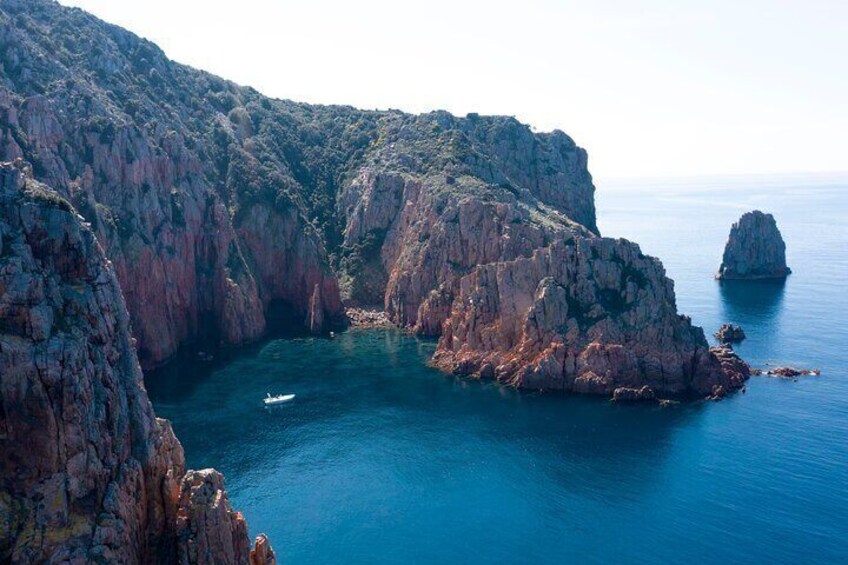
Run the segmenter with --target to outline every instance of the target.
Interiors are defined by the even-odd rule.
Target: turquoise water
[[[749,337],[737,350],[755,366],[777,363],[822,368],[822,376],[789,381],[763,377],[752,378],[747,392],[718,403],[688,403],[665,409],[652,406],[616,406],[600,399],[552,394],[523,393],[442,375],[424,366],[435,345],[393,332],[351,331],[332,340],[293,338],[270,341],[207,368],[177,363],[146,378],[157,413],[171,419],[192,467],[214,466],[225,473],[232,502],[247,515],[252,532],[267,531],[286,564],[385,563],[797,563],[845,563],[848,516],[848,347],[846,280],[848,273],[848,184],[798,179],[780,182],[719,180],[683,184],[619,185],[598,192],[600,225],[604,234],[639,240],[645,252],[661,257],[676,285],[679,307],[711,333],[725,320],[741,324]],[[755,206],[774,213],[787,242],[789,264],[795,272],[785,284],[718,284],[713,278],[731,222]],[[268,411],[258,405],[265,392],[297,392],[294,404]]]

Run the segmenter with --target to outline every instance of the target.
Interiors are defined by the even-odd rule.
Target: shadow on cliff
[[[148,393],[155,406],[160,400],[177,405],[191,397],[195,390],[215,372],[227,366],[237,359],[256,357],[266,344],[277,339],[295,339],[309,336],[300,319],[289,305],[282,301],[273,301],[266,310],[267,325],[265,334],[257,342],[240,346],[221,345],[216,333],[209,329],[201,338],[185,344],[172,359],[158,367],[144,371],[144,380]],[[215,327],[208,323],[207,328]]]

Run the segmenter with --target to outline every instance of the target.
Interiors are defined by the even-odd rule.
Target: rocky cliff
[[[393,322],[423,335],[440,336],[447,326],[451,338],[442,340],[440,366],[457,368],[472,365],[447,362],[456,335],[472,335],[457,321],[468,315],[464,284],[501,265],[521,265],[579,242],[620,258],[639,255],[627,243],[599,240],[587,154],[562,132],[535,133],[512,118],[469,115],[461,119],[442,111],[415,116],[396,111],[368,112],[346,107],[315,106],[265,98],[256,92],[168,60],[155,45],[75,9],[66,9],[49,0],[5,0],[0,6],[0,65],[0,158],[23,157],[33,162],[35,176],[72,201],[103,241],[125,295],[143,366],[159,364],[183,345],[198,341],[237,344],[254,339],[282,317],[318,334],[343,321],[343,306],[381,306]],[[653,366],[674,375],[661,389],[688,388],[697,371],[670,368],[703,349],[697,330],[680,330],[671,287],[653,260],[634,260],[619,288],[606,281],[590,294],[570,287],[598,285],[580,278],[606,266],[590,252],[574,279],[560,282],[585,301],[610,298],[599,304],[608,322],[577,325],[573,343],[608,343],[634,352],[640,378],[657,379]],[[606,307],[631,299],[638,310],[644,295],[663,313],[625,322],[631,311]],[[527,281],[509,300],[529,308],[540,281],[555,276],[539,270],[539,281]],[[643,350],[651,330],[665,336],[653,354]],[[673,361],[654,363],[655,354],[668,346]],[[533,380],[508,377],[509,381],[524,386]],[[546,349],[548,338],[540,335],[536,348]],[[566,328],[543,328],[546,337]],[[644,284],[637,296],[629,285]],[[517,334],[498,346],[519,341]]]
[[[0,559],[14,562],[63,561],[273,563],[273,553],[264,538],[250,552],[243,518],[229,506],[220,475],[211,470],[185,473],[182,452],[167,423],[155,418],[142,385],[140,369],[164,362],[183,346],[246,343],[282,322],[319,334],[344,322],[344,306],[379,306],[392,322],[423,335],[441,336],[434,363],[443,369],[524,387],[564,389],[640,400],[668,394],[720,397],[747,378],[747,366],[728,349],[708,349],[702,331],[677,314],[673,286],[657,260],[643,255],[634,243],[599,237],[586,152],[563,132],[536,133],[513,118],[368,111],[269,99],[252,90],[168,60],[158,47],[126,31],[49,0],[0,0],[0,160],[25,159],[32,166],[3,167],[0,209],[0,343],[2,483],[0,494]]]
[[[792,271],[787,267],[785,254],[786,246],[772,214],[766,214],[758,210],[746,213],[732,226],[716,278],[723,279],[783,279]]]
[[[146,394],[130,330],[130,321],[113,266],[105,257],[91,226],[82,220],[70,203],[50,188],[32,179],[28,163],[0,164],[0,518],[0,561],[5,563],[68,562],[141,563],[248,563],[250,548],[243,519],[228,506],[220,474],[185,472],[182,449],[167,421],[156,418]]]
[[[180,346],[193,342],[237,344],[256,339],[265,331],[270,304],[281,301],[303,324],[307,321],[310,296],[316,284],[325,288],[324,317],[329,323],[341,316],[340,298],[317,231],[310,226],[298,196],[284,191],[288,178],[281,173],[284,163],[260,164],[250,143],[251,126],[242,105],[259,98],[255,93],[168,61],[157,47],[125,31],[99,21],[81,11],[43,0],[3,1],[0,12],[0,159],[25,158],[33,164],[35,176],[73,203],[97,233],[115,267],[130,313],[142,363],[151,367],[172,356]]]
[[[672,284],[658,260],[643,255],[637,246],[625,240],[576,237],[569,240],[559,240],[527,257],[480,266],[460,280],[459,291],[433,361],[438,367],[455,372],[489,378],[523,388],[560,389],[584,393],[611,395],[618,389],[646,389],[648,394],[718,396],[741,386],[748,372],[724,371],[714,351],[710,351],[702,330],[677,313]]]
[[[441,111],[416,117],[398,112],[367,112],[345,107],[312,106],[265,98],[256,92],[168,60],[155,45],[76,9],[63,8],[51,0],[0,1],[0,159],[24,158],[33,163],[35,176],[72,202],[96,232],[113,262],[126,299],[143,366],[151,367],[169,358],[179,347],[196,342],[238,344],[258,338],[279,314],[317,333],[343,321],[342,301],[385,305],[395,322],[438,334],[438,319],[455,281],[477,263],[529,253],[543,240],[496,243],[516,231],[503,221],[518,224],[554,213],[596,232],[592,184],[585,152],[562,132],[536,134],[512,118],[471,116],[459,119]],[[485,233],[471,234],[468,221],[484,217],[492,224]],[[320,288],[321,313],[313,311],[315,288]],[[428,244],[426,237],[441,230],[445,235]],[[426,300],[424,320],[417,311]]]

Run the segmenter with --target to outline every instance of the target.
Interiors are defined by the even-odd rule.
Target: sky
[[[159,44],[170,58],[252,87],[270,96],[314,103],[346,104],[368,109],[395,108],[415,113],[443,109],[461,116],[470,113],[511,115],[541,131],[562,129],[589,151],[589,166],[596,179],[848,171],[848,0],[615,0],[427,1],[371,0],[343,1],[317,0],[60,0],[61,4],[77,6]]]

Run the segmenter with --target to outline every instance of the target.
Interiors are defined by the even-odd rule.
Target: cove
[[[192,468],[214,466],[225,474],[232,503],[249,517],[252,532],[267,531],[285,563],[650,563],[837,562],[844,559],[844,528],[848,496],[844,475],[848,460],[848,388],[843,351],[845,342],[846,207],[841,186],[807,187],[747,187],[743,202],[729,186],[724,188],[726,206],[703,207],[697,193],[660,192],[655,188],[600,198],[603,233],[639,240],[645,252],[661,257],[676,285],[679,306],[710,334],[725,320],[743,325],[749,337],[737,349],[754,366],[781,363],[822,368],[824,375],[795,381],[752,377],[746,391],[719,402],[682,403],[665,409],[650,405],[620,406],[592,397],[520,392],[487,383],[458,379],[426,367],[435,344],[393,331],[350,330],[333,340],[288,336],[246,349],[212,364],[176,363],[145,377],[157,414],[171,419]],[[794,274],[783,285],[718,283],[712,279],[728,229],[741,210],[765,205],[779,217]],[[265,393],[296,392],[295,403],[269,411],[260,406]],[[645,210],[660,210],[665,222],[656,224]]]

